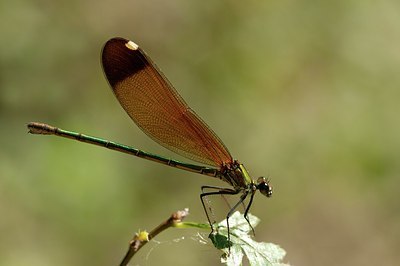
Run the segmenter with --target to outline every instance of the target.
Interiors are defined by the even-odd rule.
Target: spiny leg
[[[240,197],[240,199],[228,213],[226,217],[227,224],[228,238],[228,243],[230,240],[230,232],[229,219],[230,217],[238,206],[243,203],[243,202],[246,198],[248,194],[248,192],[244,192]]]
[[[234,195],[239,193],[241,191],[237,191],[229,188],[224,188],[209,186],[202,186],[201,188],[202,192],[200,195],[201,201],[205,212],[209,223],[211,227],[212,232],[214,231],[214,227],[212,222],[211,222],[207,208],[204,200],[206,196],[207,197],[213,195]],[[211,192],[204,192],[204,189],[214,189],[219,191]],[[229,227],[228,229],[228,239],[229,237]]]
[[[246,208],[244,213],[244,217],[248,223],[251,229],[254,236],[255,236],[255,231],[250,222],[248,217],[248,213],[252,204],[255,193],[255,192],[254,190],[251,194],[250,200]]]
[[[208,189],[212,190],[211,189],[219,191],[222,189],[223,190],[232,190],[229,188],[224,188],[212,186],[202,186],[202,193],[205,193],[205,190]],[[227,206],[228,208],[229,211],[232,207],[227,199],[224,194],[220,194],[221,197]],[[206,200],[209,205],[209,210],[213,216],[213,212],[211,205],[211,201],[207,200],[209,199],[207,197]],[[243,209],[244,211],[246,207],[243,202]],[[214,218],[214,222],[216,222],[215,220],[215,216],[212,217]]]
[[[209,197],[204,197],[204,202],[203,207],[207,209],[206,213],[207,217],[209,222],[211,226],[216,223],[216,218],[212,207],[211,200],[210,201]],[[206,193],[206,190],[209,189],[217,189],[219,192],[220,188],[218,188],[210,186],[202,186],[201,189],[202,194]],[[206,205],[207,207],[204,206]],[[211,221],[212,218],[212,223]],[[213,228],[212,229],[213,231]]]

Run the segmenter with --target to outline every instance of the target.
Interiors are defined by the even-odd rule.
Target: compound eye
[[[272,196],[272,192],[273,190],[271,185],[269,185],[269,180],[267,180],[263,177],[258,178],[258,183],[257,187],[261,193],[262,194],[265,196],[270,197]]]

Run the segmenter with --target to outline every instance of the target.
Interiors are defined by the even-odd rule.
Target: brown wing
[[[168,149],[192,160],[209,165],[218,166],[232,162],[232,158],[228,150],[219,138],[185,102],[167,79],[141,48],[131,41],[120,38],[113,38],[105,44],[102,54],[102,63],[105,74],[119,102],[134,122],[151,138]]]

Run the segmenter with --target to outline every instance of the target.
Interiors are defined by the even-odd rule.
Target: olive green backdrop
[[[188,207],[192,210],[188,220],[202,222],[206,220],[198,197],[201,185],[225,185],[216,180],[170,168],[122,154],[60,138],[28,135],[25,125],[31,121],[45,122],[67,129],[107,138],[156,153],[181,159],[154,143],[133,124],[116,101],[103,76],[99,58],[102,46],[110,37],[119,36],[134,40],[153,58],[193,109],[216,131],[235,157],[244,163],[254,177],[269,176],[275,190],[272,200],[257,195],[251,212],[263,220],[256,230],[258,240],[277,243],[287,251],[286,262],[295,265],[395,265],[400,259],[399,164],[400,154],[400,2],[396,1],[238,1],[190,1],[186,0],[154,1],[56,1],[0,0],[0,265],[117,265],[125,252],[130,238],[139,229],[151,229],[176,210]],[[209,232],[175,229],[167,232],[143,249],[131,265],[219,265],[217,250],[198,241]]]

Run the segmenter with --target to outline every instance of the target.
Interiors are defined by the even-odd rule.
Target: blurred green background
[[[28,135],[25,125],[31,121],[41,121],[67,129],[107,138],[159,154],[181,159],[154,143],[133,124],[116,101],[103,76],[99,60],[102,46],[110,37],[120,36],[134,40],[153,58],[193,109],[216,131],[235,157],[243,162],[255,178],[261,175],[270,176],[275,190],[272,200],[257,195],[251,212],[263,220],[256,230],[258,240],[278,244],[287,251],[286,262],[296,265],[396,265],[400,259],[399,164],[400,152],[400,1],[192,1],[188,0],[152,1],[54,1],[0,0],[0,135],[0,265],[116,265],[122,259],[130,239],[138,229],[152,229],[176,210],[189,206],[191,213],[187,220],[201,222],[206,220],[198,197],[201,185],[225,185],[219,181],[92,146],[60,138]],[[201,245],[196,230],[171,229],[142,250],[131,265],[219,265],[219,252],[209,245]]]

